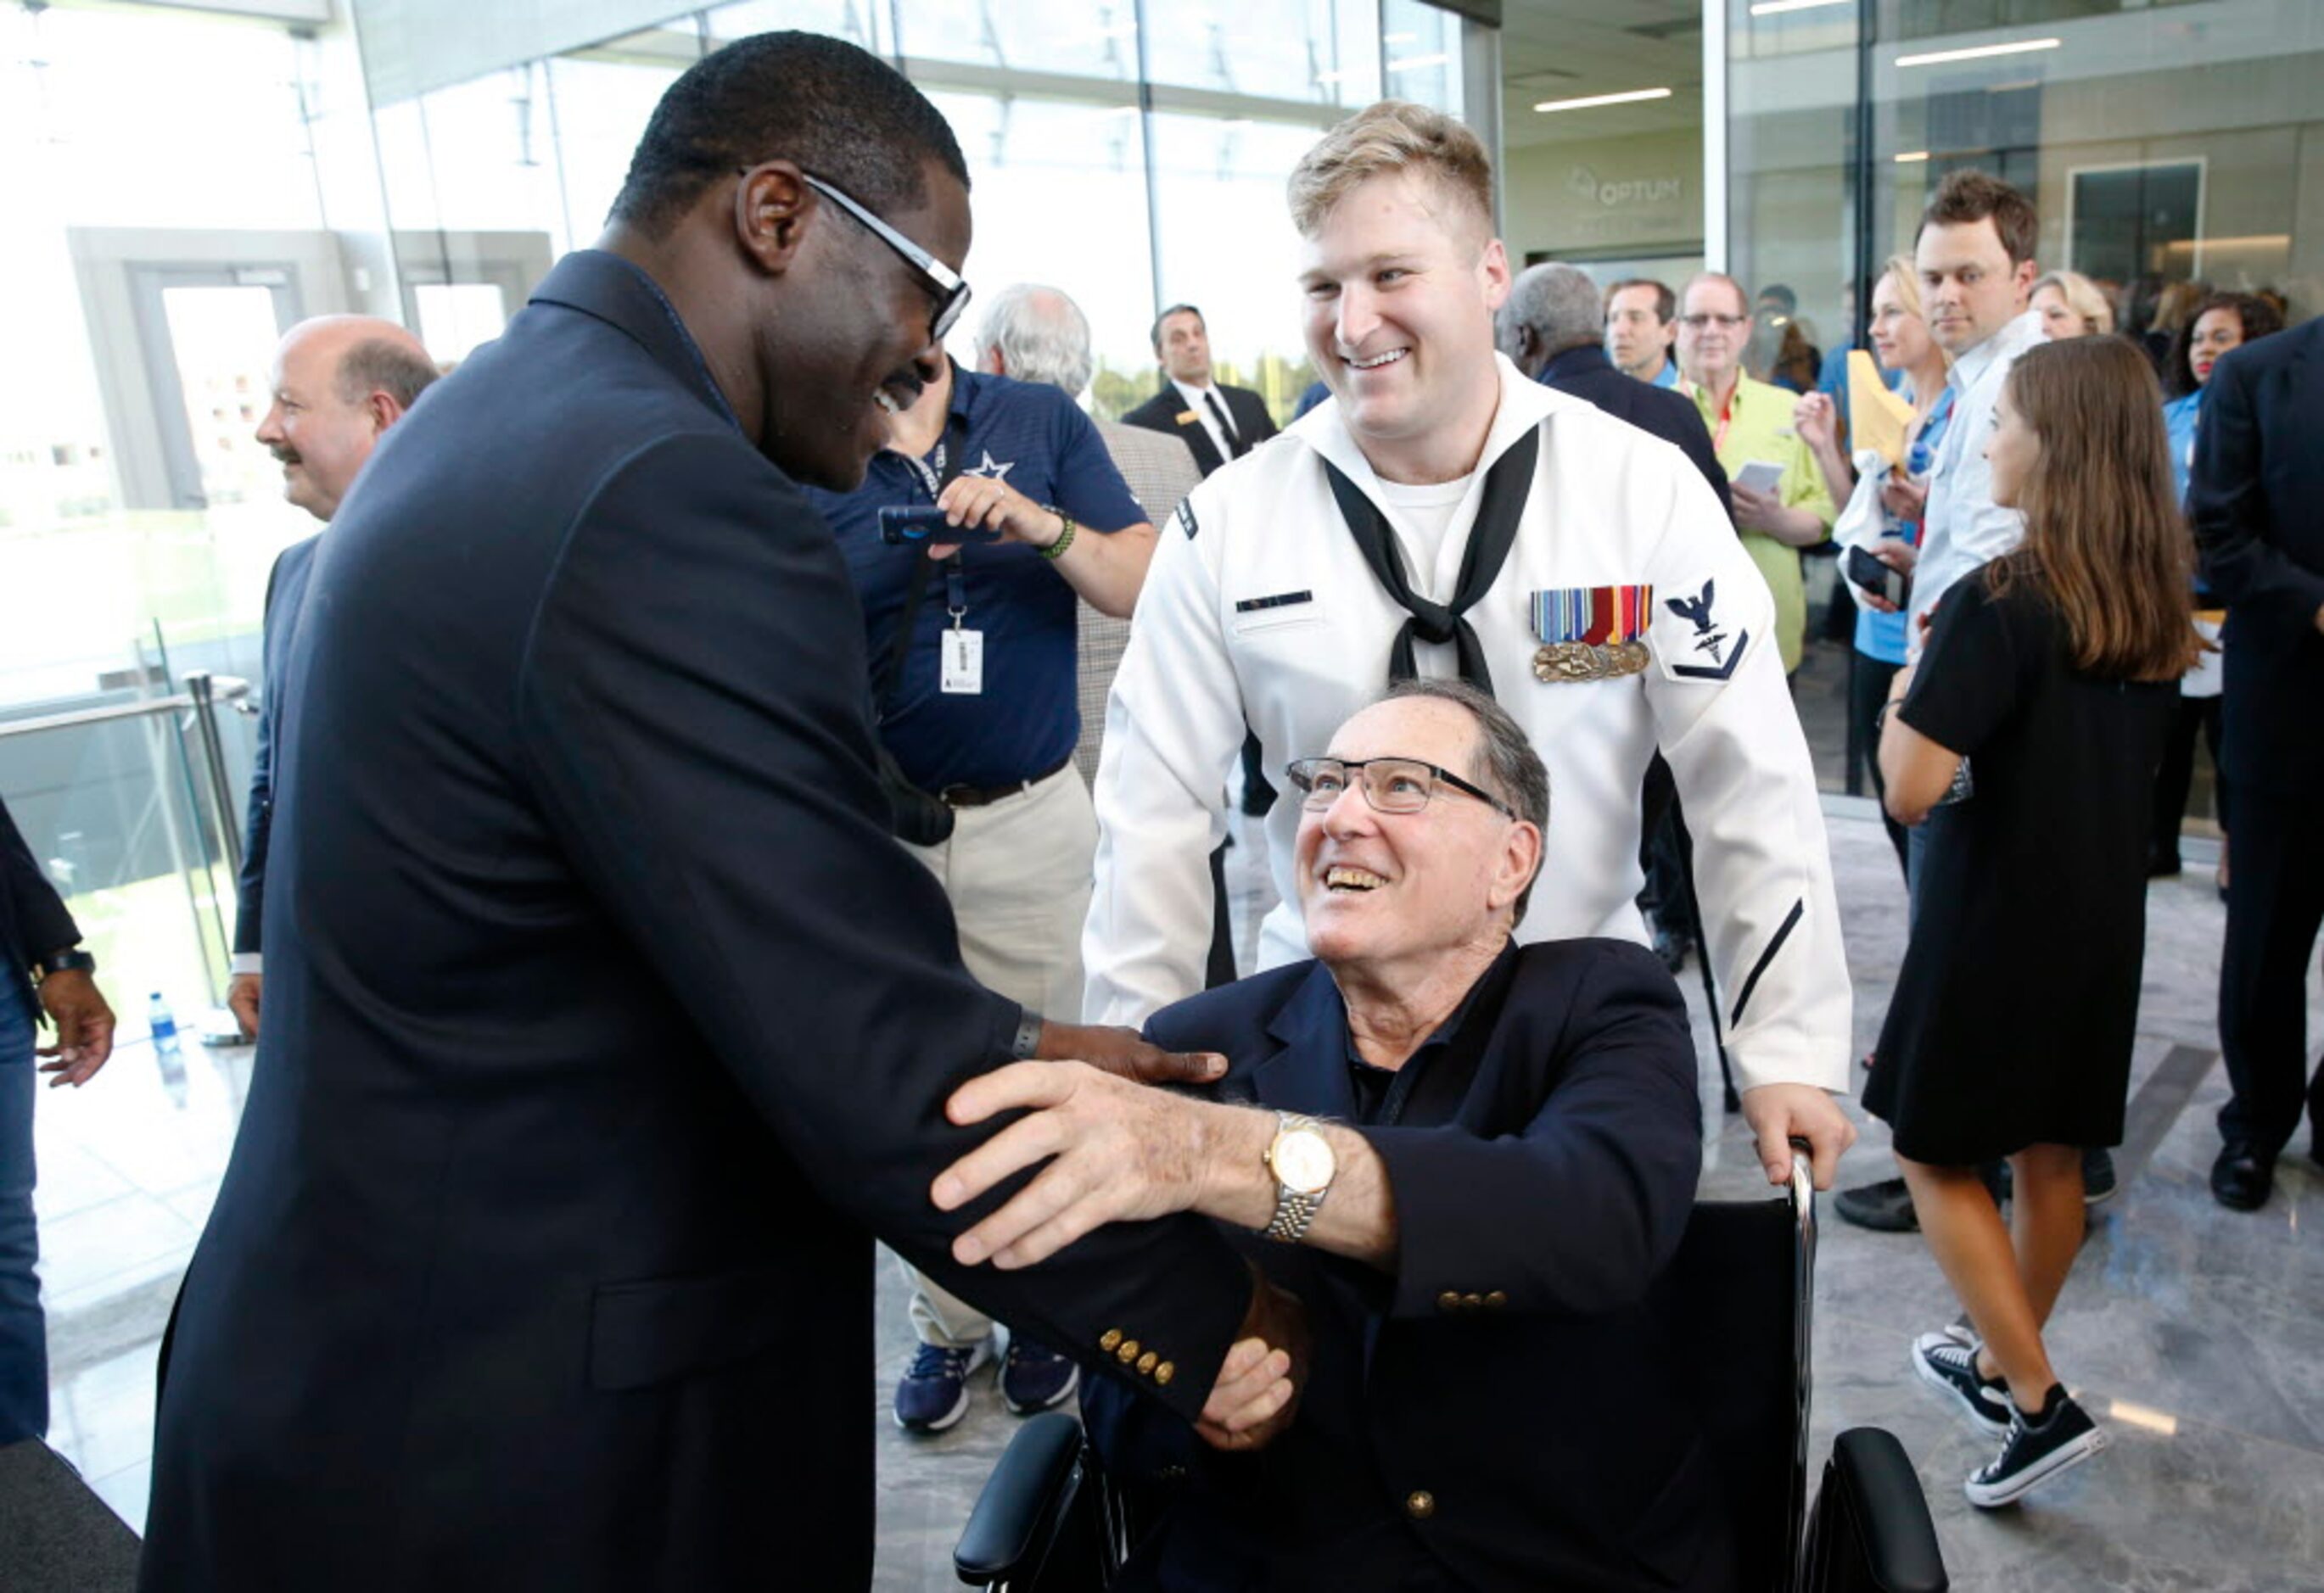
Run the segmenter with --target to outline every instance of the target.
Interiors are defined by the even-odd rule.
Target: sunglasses
[[[936,305],[931,319],[929,342],[940,342],[957,323],[972,297],[972,289],[961,276],[836,186],[803,170],[799,176],[811,188],[835,203],[912,266],[929,288]],[[742,168],[737,172],[747,177],[750,168]]]
[[[927,281],[937,304],[931,319],[930,342],[940,342],[958,320],[973,296],[969,284],[955,272],[838,188],[808,173],[800,173],[807,184],[838,205],[911,265]]]

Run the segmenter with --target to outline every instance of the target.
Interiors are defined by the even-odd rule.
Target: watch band
[[[1320,1208],[1321,1196],[1297,1192],[1278,1183],[1277,1209],[1273,1218],[1262,1232],[1264,1237],[1277,1241],[1295,1244],[1302,1240]]]
[[[1037,1054],[1045,1020],[1040,1013],[1029,1008],[1023,1008],[1013,1039],[1010,1050],[1011,1059],[1019,1061],[1033,1059]]]
[[[33,966],[42,979],[59,972],[78,971],[94,974],[97,965],[95,954],[78,947],[66,947],[51,952],[36,962]]]
[[[1296,1244],[1302,1240],[1314,1219],[1330,1186],[1311,1193],[1292,1189],[1277,1172],[1277,1202],[1274,1215],[1261,1235],[1277,1242]],[[1321,1135],[1321,1120],[1298,1114],[1277,1111],[1277,1137],[1301,1128]]]

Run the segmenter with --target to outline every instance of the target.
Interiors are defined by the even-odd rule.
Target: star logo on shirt
[[[982,451],[980,464],[973,467],[964,469],[962,474],[968,476],[988,478],[998,481],[1004,481],[1008,472],[1013,468],[1015,462],[995,462],[988,449]]]

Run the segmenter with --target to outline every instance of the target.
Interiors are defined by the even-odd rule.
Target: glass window
[[[1260,391],[1280,420],[1286,418],[1313,375],[1305,351],[1301,298],[1296,288],[1301,243],[1289,217],[1284,185],[1290,170],[1321,134],[1319,125],[1159,114],[1154,118],[1162,303],[1191,302],[1204,310],[1219,379]],[[1149,375],[1140,397],[1152,392],[1159,377]],[[1145,362],[1153,370],[1150,344]]]
[[[1153,82],[1250,97],[1355,106],[1378,97],[1379,29],[1372,5],[1350,5],[1342,0],[1177,0],[1164,16],[1149,16],[1147,64]]]
[[[905,0],[899,8],[899,51],[907,60],[966,62],[1018,71],[1134,82],[1138,78],[1137,7],[1133,0]]]
[[[1091,324],[1101,391],[1111,391],[1102,373],[1134,369],[1147,361],[1153,289],[1141,119],[1134,106],[936,92],[930,96],[952,125],[970,167],[974,235],[965,273],[986,305],[1001,287],[1030,281],[1058,288],[1075,300]],[[956,357],[970,362],[982,306],[973,302],[950,342]]]

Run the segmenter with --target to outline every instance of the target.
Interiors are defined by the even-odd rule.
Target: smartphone
[[[1776,491],[1784,473],[1784,465],[1772,462],[1755,460],[1745,464],[1734,478],[1736,483],[1763,494],[1770,494]]]
[[[1002,539],[1002,531],[987,528],[947,525],[945,510],[935,504],[883,506],[877,511],[882,540],[889,545],[924,545],[929,543],[992,543]]]
[[[1901,611],[1908,606],[1911,590],[1911,577],[1904,572],[1895,569],[1863,547],[1852,547],[1847,551],[1847,576],[1855,585],[1883,597]]]

